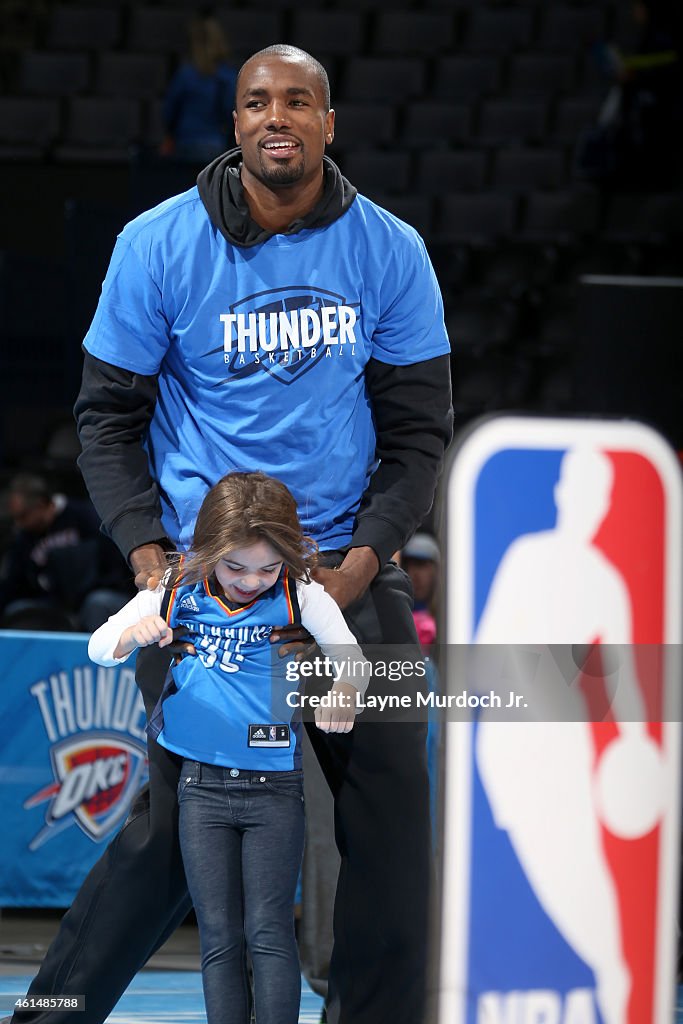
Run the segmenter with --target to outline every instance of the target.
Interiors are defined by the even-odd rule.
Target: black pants
[[[361,717],[349,735],[327,735],[308,725],[308,733],[335,799],[335,833],[341,860],[334,915],[334,944],[329,977],[328,1020],[337,1024],[420,1024],[424,1007],[431,865],[428,784],[426,757],[426,724],[363,721]],[[178,843],[176,790],[181,760],[149,740],[150,782],[132,808],[129,819],[89,874],[66,915],[29,990],[29,995],[86,994],[86,1012],[24,1012],[13,1015],[14,1024],[101,1024],[139,970],[182,921],[190,907]],[[374,581],[367,593],[344,613],[361,644],[413,644],[417,646],[411,611],[410,584],[399,568],[388,564]],[[169,656],[152,646],[139,652],[137,678],[149,716],[162,689]]]

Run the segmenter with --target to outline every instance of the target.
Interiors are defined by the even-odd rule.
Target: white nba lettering
[[[232,351],[232,325],[236,323],[237,315],[233,313],[221,314],[219,318],[224,326],[224,351],[227,353]]]
[[[91,728],[93,719],[93,685],[92,672],[90,668],[74,668],[74,689],[76,721],[79,729],[84,730]]]
[[[316,348],[312,348],[309,353],[311,358],[314,359],[316,358],[317,352]]]
[[[274,364],[275,362],[275,357],[273,352],[269,352],[268,355],[268,362]]]
[[[357,321],[357,316],[355,310],[351,307],[343,305],[338,307],[339,319],[339,341],[343,344],[347,342],[353,343],[356,339],[353,329]]]
[[[324,306],[321,311],[323,334],[323,340],[325,345],[339,344],[339,340],[335,333],[337,325],[336,322],[337,307]]]
[[[320,339],[321,335],[321,322],[316,310],[305,308],[299,311],[301,324],[301,336],[302,346],[306,348],[314,347]]]
[[[561,996],[553,990],[533,990],[526,992],[515,991],[506,993],[490,992],[480,995],[477,1005],[477,1024],[597,1024],[592,993],[590,989],[576,989],[568,992],[563,1006]]]
[[[520,1005],[520,993],[514,992],[503,994],[495,992],[489,992],[481,995],[477,1004],[477,1024],[519,1024],[518,1010]]]
[[[245,359],[243,354],[239,356],[238,365],[245,365]]]
[[[257,317],[255,313],[250,313],[245,316],[245,314],[238,314],[237,319],[237,334],[238,350],[243,353],[249,343],[249,350],[255,353],[258,349],[258,328]]]
[[[523,998],[522,1013],[519,1019],[519,1024],[561,1024],[561,1001],[559,996],[556,992],[548,990],[538,990],[527,993]]]
[[[299,320],[296,311],[292,311],[288,313],[282,312],[278,313],[280,347],[285,350],[289,345],[298,349],[300,345]]]
[[[68,677],[65,672],[61,672],[57,675],[50,676],[50,681],[54,711],[57,722],[57,727],[61,736],[67,735],[76,731],[73,703],[72,703]]]
[[[97,673],[95,707],[94,726],[102,728],[106,728],[110,725],[112,714],[112,707],[114,695],[114,686],[115,678],[113,669],[99,668]]]
[[[48,738],[52,742],[57,741],[58,735],[50,711],[49,704],[46,698],[45,693],[48,684],[44,681],[40,681],[32,686],[29,691],[37,700]]]
[[[565,1003],[565,1009],[562,1024],[597,1024],[593,994],[590,989],[576,989],[568,992]]]
[[[331,350],[328,348],[327,348],[325,353],[325,357],[327,358],[331,358]]]

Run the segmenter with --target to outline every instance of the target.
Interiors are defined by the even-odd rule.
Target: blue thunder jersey
[[[124,228],[116,244],[95,317],[83,345],[96,358],[142,375],[159,375],[158,399],[146,442],[152,475],[160,485],[164,526],[170,539],[181,549],[187,547],[201,501],[208,488],[227,472],[261,470],[283,481],[295,496],[304,529],[326,550],[349,542],[359,501],[376,466],[373,417],[363,371],[370,358],[401,367],[449,352],[440,291],[423,243],[414,229],[360,195],[332,225],[274,237],[244,249],[228,242],[210,219],[195,187],[138,217]]]
[[[288,770],[301,767],[300,722],[291,723],[293,712],[285,697],[297,687],[286,679],[286,659],[280,659],[269,638],[274,627],[301,621],[295,583],[284,570],[277,584],[247,605],[233,609],[208,579],[173,590],[166,618],[172,628],[182,628],[198,654],[184,657],[172,670],[173,686],[163,701],[163,727],[157,737],[159,743],[178,754],[207,763],[255,770]]]

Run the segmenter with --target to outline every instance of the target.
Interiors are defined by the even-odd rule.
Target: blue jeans
[[[274,772],[233,769],[184,760],[178,787],[180,842],[187,880],[199,925],[203,984],[208,1024],[250,1024],[250,1001],[246,953],[251,957],[254,979],[254,1004],[258,1024],[297,1024],[300,1004],[300,969],[294,930],[294,900],[304,841],[303,773],[299,770]]]

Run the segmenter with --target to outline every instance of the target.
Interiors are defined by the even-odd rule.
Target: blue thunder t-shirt
[[[227,472],[261,470],[282,480],[295,496],[304,529],[326,550],[349,542],[359,501],[375,468],[375,430],[363,372],[370,358],[401,367],[449,352],[440,292],[422,240],[412,228],[360,195],[342,216],[326,227],[275,236],[248,249],[230,244],[208,217],[196,187],[129,222],[117,240],[97,311],[83,345],[94,357],[136,373],[159,376],[158,397],[146,442],[152,473],[160,487],[164,528],[176,546],[187,547],[201,501],[209,487]]]
[[[278,583],[249,604],[233,609],[218,589],[213,588],[210,579],[174,589],[166,618],[173,628],[181,627],[196,650],[196,656],[187,655],[171,670],[174,689],[162,700],[163,726],[157,737],[159,743],[180,755],[207,763],[253,770],[288,770],[301,767],[300,722],[291,722],[294,711],[286,697],[297,687],[286,679],[286,659],[280,659],[269,637],[274,627],[301,621],[295,584],[284,569]]]

